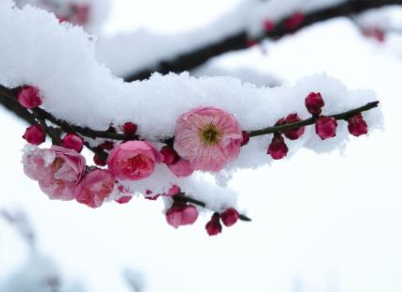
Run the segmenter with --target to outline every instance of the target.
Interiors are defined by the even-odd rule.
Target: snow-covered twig
[[[241,31],[209,44],[180,54],[175,57],[156,61],[157,64],[125,76],[125,81],[142,80],[149,78],[153,72],[157,72],[164,74],[171,72],[179,73],[180,72],[191,70],[203,64],[212,58],[231,51],[243,50],[250,46],[250,41],[259,42],[267,38],[277,39],[295,32],[305,27],[334,18],[338,17],[355,15],[369,10],[385,6],[394,5],[402,5],[402,0],[354,0],[338,4],[334,6],[314,11],[301,15],[300,20],[296,25],[289,25],[289,20],[293,17],[290,15],[275,24],[271,29],[251,38],[247,31]]]

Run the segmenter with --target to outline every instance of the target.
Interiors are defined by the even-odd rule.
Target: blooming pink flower
[[[275,134],[268,148],[267,154],[271,155],[272,158],[276,160],[278,160],[283,158],[286,156],[288,152],[288,148],[284,141],[284,139],[281,135],[277,134]]]
[[[228,227],[232,226],[238,221],[239,217],[239,215],[237,211],[233,208],[230,208],[226,210],[221,214],[221,218],[224,225]]]
[[[39,145],[46,141],[46,135],[42,127],[38,124],[37,124],[27,128],[23,137],[27,142],[33,145]]]
[[[184,114],[178,118],[175,134],[174,148],[181,158],[189,161],[192,168],[196,170],[211,171],[219,171],[224,168],[227,163],[237,158],[240,152],[240,149],[243,138],[242,132],[238,123],[234,117],[229,113],[223,110],[212,107],[200,107]]]
[[[82,138],[74,134],[70,134],[72,133],[68,134],[63,138],[62,145],[65,148],[71,149],[76,151],[79,153],[82,151],[84,143]]]
[[[320,93],[311,92],[306,98],[305,101],[305,105],[308,111],[313,115],[320,115],[322,110],[322,108],[325,104],[323,99]]]
[[[74,194],[75,199],[79,202],[93,208],[96,208],[101,206],[106,198],[112,193],[115,183],[115,178],[113,174],[108,170],[100,169],[95,169],[86,174],[75,189]]]
[[[178,177],[186,177],[191,175],[194,171],[188,160],[183,159],[179,159],[179,161],[173,164],[168,165],[169,168],[172,172],[174,174]]]
[[[171,208],[167,211],[166,215],[166,219],[169,225],[173,226],[174,228],[178,228],[179,226],[190,225],[194,223],[197,220],[198,216],[198,210],[192,205],[191,205],[184,203],[186,202],[176,201]]]
[[[336,136],[337,122],[335,118],[331,117],[321,116],[323,117],[318,118],[316,122],[315,128],[316,130],[316,134],[323,140]]]
[[[31,109],[40,106],[42,103],[42,101],[39,94],[39,89],[35,87],[31,86],[24,86],[20,92],[19,91],[18,98],[17,96],[19,102],[23,107]]]
[[[367,134],[368,130],[368,126],[363,117],[361,113],[358,114],[348,119],[348,129],[351,134],[357,137],[361,136],[362,135]]]
[[[150,176],[154,171],[156,163],[160,163],[162,161],[163,157],[153,145],[145,141],[128,141],[117,146],[111,151],[107,160],[108,167],[116,177],[116,178],[124,180],[140,180]]]
[[[214,213],[211,219],[206,225],[206,227],[205,227],[209,236],[213,236],[217,235],[222,232],[222,226],[220,222],[220,216],[218,213]]]
[[[24,171],[28,177],[38,181],[41,188],[49,197],[51,199],[66,200],[70,200],[74,199],[74,191],[85,171],[85,158],[76,151],[57,146],[53,146],[49,149],[36,149],[26,154],[23,161],[24,165]]]

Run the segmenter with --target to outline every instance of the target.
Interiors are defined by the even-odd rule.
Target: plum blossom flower
[[[74,191],[85,171],[85,158],[76,151],[57,146],[53,146],[49,149],[41,149],[37,148],[25,154],[23,161],[25,174],[32,179],[38,181],[41,189],[48,195],[50,199],[65,200],[70,200],[74,199]]]
[[[189,161],[191,166],[194,170],[213,171],[217,172],[224,168],[227,163],[234,160],[238,157],[243,139],[242,131],[234,116],[224,110],[212,107],[202,107],[189,111],[178,118],[175,133],[174,148],[181,158]]]
[[[110,153],[107,162],[109,168],[116,178],[123,180],[140,180],[149,177],[154,171],[156,163],[162,163],[163,157],[153,145],[145,141],[129,141],[116,146]]]
[[[194,223],[197,220],[198,216],[198,211],[196,207],[194,206],[181,201],[176,201],[173,205],[166,213],[166,219],[169,225],[170,225],[177,229],[179,226],[190,225]]]
[[[106,198],[111,194],[114,188],[115,182],[115,178],[113,174],[108,170],[102,169],[94,169],[87,174],[81,181],[75,189],[74,194],[75,199],[79,202],[93,208],[96,208],[101,206]]]
[[[168,165],[169,168],[172,173],[178,177],[186,177],[191,175],[194,171],[195,170],[191,167],[190,162],[184,159],[179,159],[176,163]]]

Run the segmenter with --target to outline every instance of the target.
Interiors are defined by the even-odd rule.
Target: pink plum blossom
[[[169,225],[170,225],[177,229],[179,226],[190,225],[194,223],[197,220],[198,216],[198,211],[196,207],[192,205],[180,201],[176,201],[173,205],[166,213],[166,219]]]
[[[163,159],[163,157],[153,145],[145,141],[128,141],[117,146],[111,151],[107,160],[107,163],[110,170],[118,179],[125,180],[140,180],[149,177],[154,171],[156,163],[160,163]]]
[[[113,174],[108,170],[102,169],[94,169],[87,174],[81,181],[75,189],[74,194],[75,199],[79,202],[93,208],[96,208],[101,206],[106,198],[111,194],[114,188],[115,182],[115,178]]]
[[[74,199],[74,191],[85,171],[85,158],[76,151],[57,146],[53,146],[49,149],[42,149],[36,148],[25,155],[23,160],[24,166],[24,171],[28,177],[38,181],[41,189],[48,195],[50,199],[65,200],[70,200]]]
[[[241,144],[243,140],[242,130],[233,115],[221,109],[210,107],[200,107],[184,114],[178,118],[175,133],[174,149],[176,150],[180,157],[190,162],[191,167],[195,170],[212,171],[216,172],[222,170],[228,162],[235,160],[239,156]]]

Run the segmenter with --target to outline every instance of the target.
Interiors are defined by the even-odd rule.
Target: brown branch
[[[125,77],[125,81],[143,80],[149,78],[154,72],[158,72],[162,74],[167,74],[171,72],[178,73],[191,70],[203,64],[209,60],[222,54],[234,51],[243,50],[249,47],[250,38],[245,30],[227,37],[216,42],[208,44],[201,48],[181,54],[173,59],[160,60],[158,65],[149,67],[133,73]],[[296,32],[305,27],[324,21],[339,17],[348,17],[352,15],[361,13],[368,10],[391,5],[402,5],[402,0],[351,0],[328,8],[322,9],[305,14],[303,22],[296,28],[289,29],[286,24],[286,18],[276,24],[273,30],[264,33],[253,39],[256,41],[261,41],[268,38],[276,39]]]

